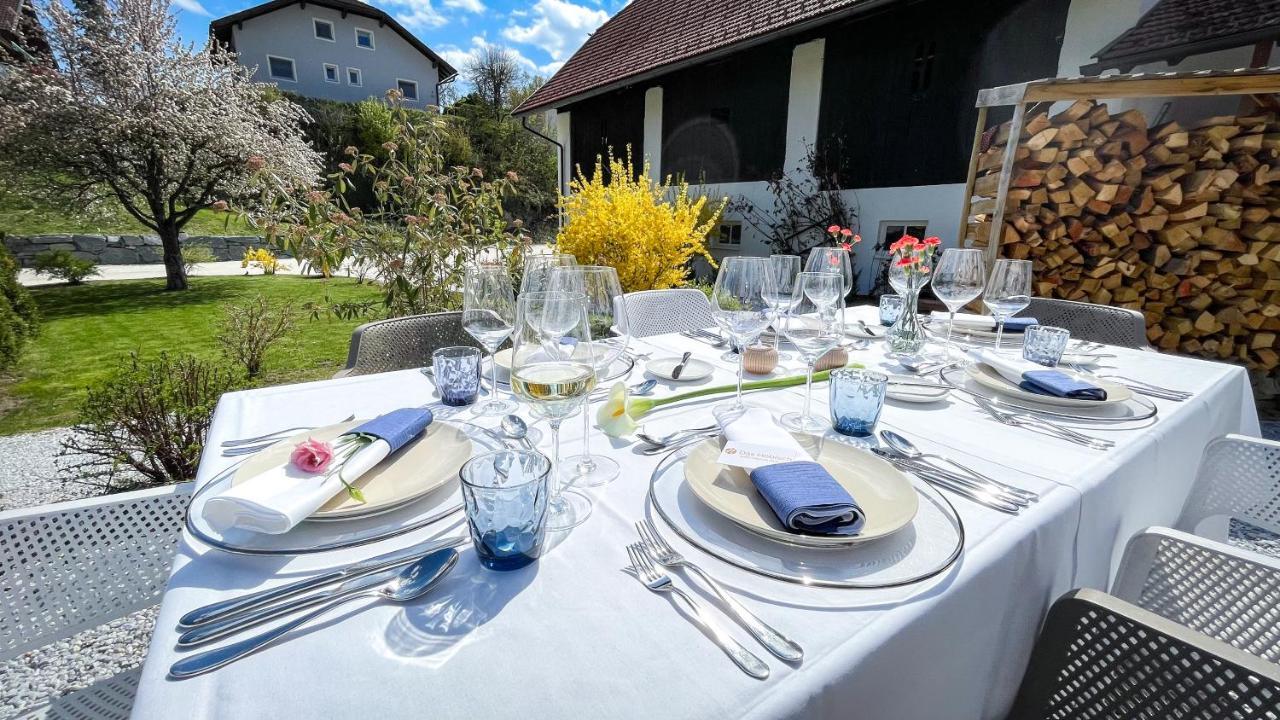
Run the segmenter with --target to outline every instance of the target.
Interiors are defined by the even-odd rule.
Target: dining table
[[[607,485],[581,490],[592,499],[592,514],[581,526],[553,535],[537,562],[509,573],[486,570],[464,544],[457,567],[423,598],[406,604],[354,602],[265,649],[205,675],[177,681],[167,675],[172,663],[190,653],[176,648],[178,618],[198,606],[288,582],[433,538],[467,533],[462,512],[411,534],[356,548],[296,556],[246,557],[211,547],[187,533],[177,551],[138,688],[134,719],[279,718],[762,718],[998,718],[1009,711],[1046,611],[1057,597],[1078,586],[1106,589],[1129,537],[1146,526],[1173,524],[1194,481],[1204,447],[1227,432],[1258,435],[1259,425],[1247,372],[1240,366],[1135,349],[1106,347],[1111,372],[1193,394],[1183,402],[1153,398],[1159,414],[1147,421],[1084,432],[1114,441],[1112,449],[1095,449],[996,421],[959,391],[929,405],[886,401],[879,424],[997,480],[1038,494],[1038,500],[1013,515],[943,491],[964,523],[963,551],[948,569],[921,582],[877,589],[830,588],[782,581],[726,563],[681,538],[655,516],[649,496],[651,476],[665,455],[645,455],[635,438],[608,438],[593,428],[590,449],[618,461],[622,474]],[[435,400],[431,378],[414,369],[227,393],[216,407],[195,486],[199,487],[235,461],[218,452],[221,440],[364,417]],[[772,657],[735,624],[733,636],[769,663],[771,675],[760,681],[738,671],[669,596],[650,592],[627,572],[626,545],[637,541],[635,522],[652,519],[665,540],[709,573],[750,610],[804,648],[803,661],[788,663]],[[693,382],[660,381],[656,396],[735,381],[738,360],[727,348],[675,333],[631,339],[628,351],[640,355],[624,383],[642,380],[647,359],[691,355],[714,365],[712,376]],[[712,405],[728,396],[662,407],[643,420],[654,433],[708,423]],[[744,399],[777,415],[803,407],[805,386],[749,392]],[[905,374],[878,339],[851,345],[849,362]],[[563,456],[582,450],[581,417],[563,423]],[[712,604],[716,598],[686,573],[670,571],[676,582]],[[541,450],[550,453],[547,426],[521,407]],[[883,333],[874,307],[850,307],[845,312]],[[783,346],[784,366],[773,375],[803,373],[799,358]],[[821,415],[828,410],[827,384],[814,384],[813,407]],[[465,408],[453,417],[496,429],[500,418],[473,417]]]

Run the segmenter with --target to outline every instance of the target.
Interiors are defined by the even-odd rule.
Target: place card
[[[762,466],[797,461],[802,461],[812,459],[801,449],[734,441],[727,441],[718,459],[718,463],[751,470]]]

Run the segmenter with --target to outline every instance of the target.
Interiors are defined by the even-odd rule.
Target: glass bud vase
[[[920,284],[913,280],[905,291],[902,309],[897,320],[888,331],[886,337],[891,353],[906,355],[917,355],[926,343],[926,335],[920,319],[917,305],[920,291]]]

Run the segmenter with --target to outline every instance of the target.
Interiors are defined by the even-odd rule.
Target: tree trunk
[[[161,226],[159,234],[162,243],[164,263],[166,268],[167,279],[166,290],[188,290],[187,276],[184,267],[179,237],[179,230],[175,225],[166,224]]]

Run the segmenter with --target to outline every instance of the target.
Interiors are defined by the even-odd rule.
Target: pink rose
[[[321,473],[329,466],[333,458],[333,448],[329,443],[310,439],[297,444],[291,454],[290,459],[291,463],[302,471],[309,473]]]

